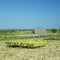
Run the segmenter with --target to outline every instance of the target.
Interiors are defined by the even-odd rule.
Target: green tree
[[[52,32],[55,33],[57,32],[57,29],[52,29]]]

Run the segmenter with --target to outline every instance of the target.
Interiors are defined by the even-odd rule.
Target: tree
[[[52,32],[55,33],[57,32],[57,29],[52,29]]]

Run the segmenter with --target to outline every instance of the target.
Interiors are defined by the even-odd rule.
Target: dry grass
[[[21,48],[10,48],[6,47],[5,41],[0,41],[0,60],[60,60],[60,41],[53,40],[52,42],[52,40],[48,40],[48,44],[44,47],[37,48],[33,49]]]

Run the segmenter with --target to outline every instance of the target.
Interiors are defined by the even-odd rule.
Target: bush
[[[57,29],[52,29],[52,32],[55,33],[57,32]]]
[[[30,40],[25,39],[27,40],[23,40],[11,42],[6,42],[7,46],[10,47],[16,47],[29,48],[35,48],[45,46],[47,42],[46,40],[35,40],[31,39],[33,40],[29,39]]]

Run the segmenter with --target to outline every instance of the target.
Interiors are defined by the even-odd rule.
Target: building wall
[[[37,34],[46,34],[46,30],[44,29],[36,28],[38,29],[34,29],[34,33]]]

